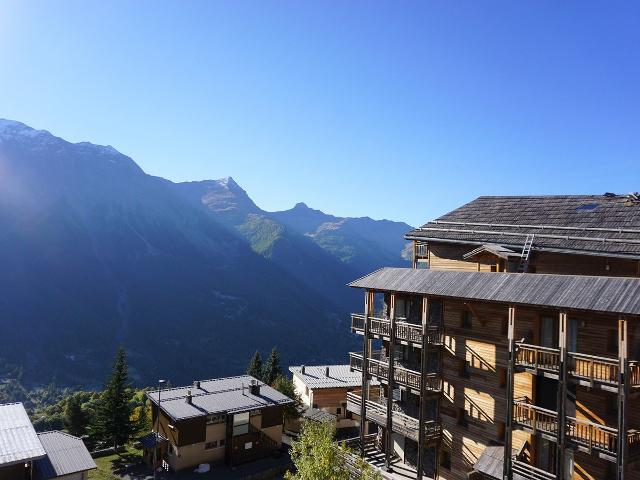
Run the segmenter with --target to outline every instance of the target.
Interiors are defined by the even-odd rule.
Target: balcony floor
[[[374,447],[369,447],[365,452],[365,460],[377,470],[381,473],[382,477],[386,480],[413,480],[417,478],[417,473],[416,469],[401,462],[398,458],[394,457],[392,460],[392,472],[385,471],[385,458],[384,453]],[[429,477],[423,476],[423,480],[429,480]]]

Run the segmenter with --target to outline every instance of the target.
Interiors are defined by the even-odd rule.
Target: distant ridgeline
[[[407,224],[367,218],[338,218],[300,204],[285,212],[263,212],[232,179],[177,184],[145,174],[132,159],[111,148],[84,143],[73,144],[17,122],[0,120],[0,363],[0,381],[18,377],[21,385],[50,385],[98,388],[116,348],[122,344],[129,354],[130,374],[137,384],[150,384],[163,377],[177,383],[242,372],[249,354],[278,345],[284,364],[342,362],[354,342],[343,334],[348,311],[361,304],[361,298],[344,284],[379,267],[407,265],[403,235],[412,228]]]

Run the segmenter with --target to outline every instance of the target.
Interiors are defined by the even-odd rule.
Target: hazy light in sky
[[[0,3],[0,118],[15,119],[71,140],[110,144],[139,163],[147,172],[177,181],[233,176],[263,209],[287,209],[299,201],[337,215],[367,215],[402,220],[417,225],[481,194],[622,193],[640,189],[640,92],[640,3],[494,2],[455,4],[451,2],[240,2],[62,1],[40,2],[11,0]]]

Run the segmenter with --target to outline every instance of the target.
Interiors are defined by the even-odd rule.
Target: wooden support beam
[[[421,351],[421,373],[419,409],[419,420],[418,447],[417,470],[417,479],[422,480],[425,460],[425,447],[426,437],[425,433],[426,411],[426,380],[428,373],[428,347],[429,349],[428,334],[429,302],[425,295],[422,301],[422,328]]]
[[[619,364],[618,387],[618,434],[617,457],[617,480],[624,480],[626,467],[628,460],[627,428],[628,412],[628,403],[630,384],[629,377],[628,346],[628,324],[625,318],[618,319],[618,356]]]
[[[515,307],[510,306],[508,310],[508,354],[507,377],[507,404],[505,424],[504,452],[503,475],[503,480],[511,480],[512,476],[512,442],[513,420],[513,403],[514,397],[516,345],[515,342],[515,322],[516,314]]]
[[[388,346],[388,373],[387,382],[388,386],[387,405],[386,432],[385,457],[385,466],[387,470],[391,470],[391,462],[393,450],[392,428],[393,420],[393,397],[394,363],[395,335],[396,331],[395,326],[395,294],[390,294],[390,307],[389,311],[390,323],[390,338]]]
[[[360,418],[360,453],[364,458],[365,450],[366,418],[366,400],[368,400],[369,385],[368,378],[368,368],[371,343],[369,337],[370,317],[374,308],[374,292],[366,290],[365,292],[364,315],[364,335],[363,346],[361,395]]]
[[[563,480],[565,476],[566,427],[567,379],[567,346],[568,328],[567,315],[564,311],[559,313],[559,361],[557,411],[558,431],[557,444],[556,480]]]

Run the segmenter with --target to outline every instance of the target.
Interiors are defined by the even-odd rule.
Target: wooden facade
[[[349,408],[380,425],[379,442],[388,458],[395,455],[417,468],[417,477],[445,479],[522,478],[534,480],[568,479],[595,480],[640,480],[640,361],[640,318],[587,311],[568,311],[550,308],[495,303],[367,290],[364,313],[352,315],[352,331],[364,335],[363,351],[350,354],[351,368],[368,373],[363,380],[363,395],[350,397]],[[521,264],[519,253],[504,255],[484,251],[469,255],[478,245],[455,242],[414,242],[414,267],[436,270],[497,272],[516,272]],[[527,273],[630,277],[640,277],[640,260],[533,250],[524,269]],[[502,465],[491,474],[474,470],[487,448],[499,445],[504,449]],[[379,379],[383,387],[378,399],[367,395],[367,379]],[[404,448],[399,448],[398,436],[404,436]],[[361,443],[370,438],[361,431]],[[403,313],[398,315],[398,303],[403,304]]]

